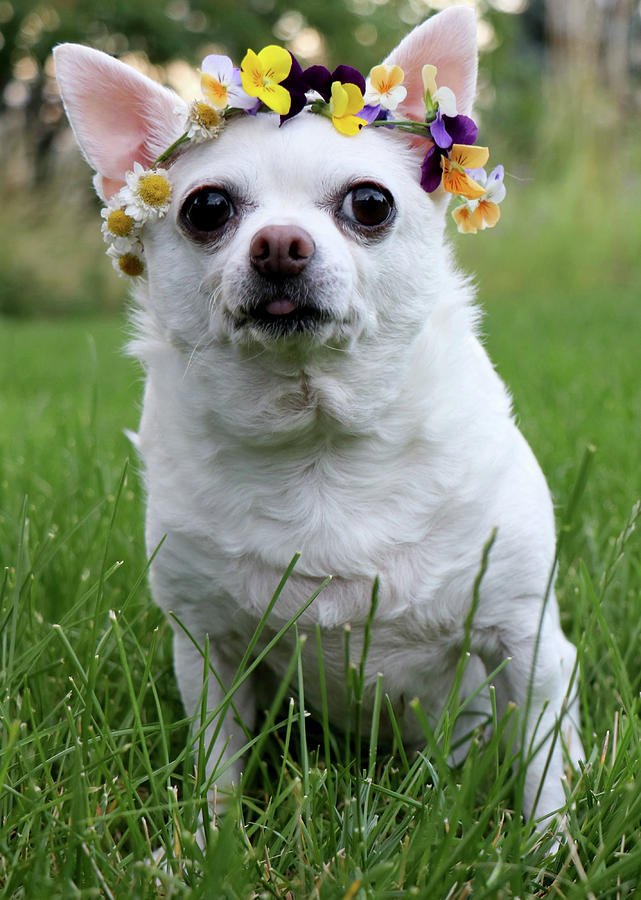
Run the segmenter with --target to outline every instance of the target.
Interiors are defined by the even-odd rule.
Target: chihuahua
[[[362,653],[375,579],[380,587],[364,674],[363,723],[371,716],[378,672],[409,748],[425,742],[412,699],[436,722],[453,683],[462,652],[470,651],[461,686],[463,697],[478,694],[471,725],[483,721],[483,688],[492,672],[500,710],[512,702],[522,708],[525,773],[523,808],[527,816],[547,817],[564,806],[563,771],[581,757],[575,686],[576,650],[562,633],[552,585],[555,555],[554,512],[545,478],[513,419],[509,396],[478,338],[478,315],[470,285],[454,266],[444,233],[448,195],[441,187],[429,194],[419,184],[426,140],[389,127],[365,128],[352,137],[308,109],[282,124],[273,112],[231,117],[215,140],[185,143],[167,161],[172,188],[165,214],[146,223],[142,239],[146,273],[135,289],[136,354],[147,372],[143,411],[137,442],[144,464],[147,500],[146,539],[153,560],[150,577],[154,600],[181,621],[174,634],[176,676],[187,712],[201,709],[204,647],[208,645],[214,675],[207,678],[207,709],[216,710],[236,677],[239,661],[295,553],[300,554],[261,635],[276,635],[329,575],[331,579],[298,619],[298,632],[312,637],[320,626],[329,716],[339,726],[346,721],[345,627],[349,622],[354,660]],[[56,73],[68,118],[105,202],[122,189],[135,163],[148,166],[182,133],[177,113],[187,108],[175,94],[102,52],[69,43],[55,48]],[[406,93],[397,113],[420,120],[425,113],[421,67],[428,62],[456,97],[458,113],[469,114],[476,91],[476,21],[470,9],[452,7],[416,27],[385,61],[404,70]],[[209,722],[209,775],[218,792],[239,783],[246,730],[253,728],[258,684],[253,675],[237,688],[233,702],[241,721]],[[311,707],[322,708],[314,638],[301,651],[306,697]],[[283,677],[296,641],[290,628],[264,661],[276,677]]]

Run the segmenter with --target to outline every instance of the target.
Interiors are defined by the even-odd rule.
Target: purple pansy
[[[340,64],[332,73],[325,66],[315,65],[306,69],[303,74],[307,82],[309,89],[316,91],[327,104],[331,99],[331,88],[334,81],[342,84],[349,83],[356,84],[364,95],[366,88],[365,79],[359,71],[352,67]]]
[[[359,111],[358,116],[363,119],[369,124],[375,121],[384,121],[392,118],[390,110],[383,108],[380,104],[374,105],[366,104],[361,111]]]
[[[294,55],[290,53],[292,60],[292,66],[289,75],[281,84],[290,94],[291,102],[289,113],[281,116],[280,121],[281,126],[287,120],[295,116],[301,112],[307,103],[307,99],[306,94],[309,89],[308,83],[302,68]]]
[[[446,156],[449,148],[454,144],[473,145],[478,137],[478,128],[472,119],[463,115],[459,115],[452,117],[437,115],[437,119],[430,126],[430,133],[434,142],[433,146],[429,149],[424,159],[421,170],[421,187],[427,192],[432,192],[440,185],[442,175],[441,160],[442,156]]]
[[[437,108],[435,120],[430,125],[430,133],[433,140],[437,146],[443,149],[448,149],[453,143],[452,138],[448,132],[444,121],[444,117]]]

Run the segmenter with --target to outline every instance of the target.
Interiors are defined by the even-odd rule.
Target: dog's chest
[[[246,597],[249,605],[263,605],[296,552],[301,556],[295,572],[316,582],[329,574],[354,584],[363,581],[369,591],[374,577],[386,570],[392,583],[403,582],[403,595],[413,595],[418,589],[413,582],[423,582],[423,592],[429,592],[424,562],[430,556],[432,576],[439,580],[444,562],[452,558],[447,546],[455,543],[477,515],[464,516],[467,500],[416,488],[437,481],[438,460],[432,459],[426,446],[399,453],[395,448],[362,441],[358,444],[311,449],[295,445],[285,453],[223,447],[207,457],[192,446],[190,455],[174,453],[171,463],[157,444],[148,461],[150,541],[179,534],[190,547],[189,557],[200,556],[199,564],[210,571],[213,582],[225,581],[225,589],[240,601]]]
[[[284,626],[312,596],[318,594],[297,623],[308,636],[308,645],[315,643],[315,626],[321,627],[324,649],[336,673],[344,661],[345,625],[351,626],[351,658],[358,663],[375,580],[379,579],[379,602],[376,617],[376,635],[367,671],[397,671],[398,695],[403,693],[403,672],[407,672],[408,653],[419,653],[423,669],[443,668],[443,651],[460,644],[461,630],[481,552],[477,535],[461,536],[465,521],[472,530],[476,516],[458,517],[456,529],[440,503],[428,509],[424,499],[419,503],[411,486],[416,482],[399,476],[395,492],[381,473],[360,473],[368,488],[352,483],[353,494],[344,490],[350,479],[320,464],[285,478],[233,478],[225,467],[214,480],[211,496],[201,488],[196,505],[179,489],[159,517],[153,491],[150,498],[150,546],[167,535],[155,565],[159,586],[157,600],[181,615],[177,594],[182,594],[196,630],[224,635],[237,642],[241,655],[296,551],[300,554],[269,618],[266,640]],[[292,634],[274,652],[290,654]],[[467,560],[461,559],[460,540],[468,544]],[[170,596],[164,602],[162,594],[166,585]]]
[[[220,378],[205,391],[193,389],[168,366],[155,372],[147,387],[140,445],[146,464],[148,496],[147,533],[150,554],[167,536],[152,569],[155,597],[161,606],[193,617],[196,630],[231,634],[243,622],[239,632],[247,641],[295,553],[301,556],[271,618],[278,627],[291,618],[328,575],[333,579],[305,615],[304,627],[341,628],[347,623],[361,629],[368,613],[373,580],[380,575],[382,593],[376,622],[408,624],[408,638],[429,642],[431,634],[458,627],[464,619],[485,543],[497,521],[488,499],[493,495],[511,432],[483,426],[469,392],[451,391],[432,405],[428,423],[424,423],[416,403],[395,404],[384,417],[376,417],[368,428],[350,428],[327,413],[318,421],[318,406],[309,407],[301,394],[301,411],[288,407],[285,427],[278,429],[278,405],[287,394],[275,378],[259,388],[248,378]],[[342,380],[342,393],[349,394],[350,380]],[[342,395],[337,389],[324,391],[324,397]],[[252,422],[253,438],[247,436],[247,422]],[[422,394],[428,379],[420,379]]]

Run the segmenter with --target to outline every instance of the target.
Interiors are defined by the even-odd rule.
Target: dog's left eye
[[[351,189],[346,195],[343,201],[341,212],[353,221],[365,227],[372,228],[383,224],[391,218],[394,208],[393,199],[389,192],[375,184],[361,184]]]
[[[181,208],[180,217],[183,224],[189,232],[197,236],[207,237],[220,230],[226,223],[232,215],[233,209],[230,198],[223,190],[207,187],[198,190],[188,197]]]

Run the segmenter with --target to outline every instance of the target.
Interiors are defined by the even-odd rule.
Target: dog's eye
[[[188,197],[182,207],[180,216],[184,225],[188,230],[196,235],[209,236],[218,231],[223,227],[232,215],[233,209],[229,196],[222,190],[206,187],[198,190]]]
[[[362,184],[351,189],[344,198],[342,212],[351,220],[367,227],[375,227],[383,224],[391,217],[394,206],[392,197],[386,190],[374,184]]]

